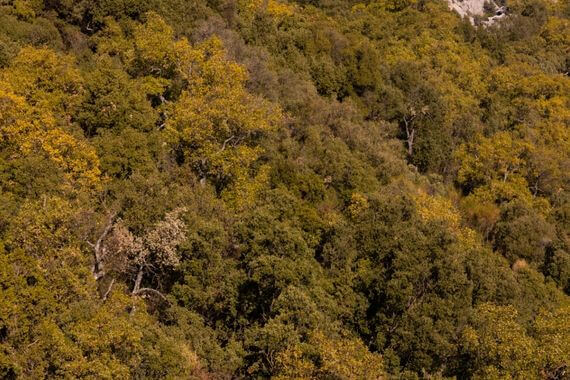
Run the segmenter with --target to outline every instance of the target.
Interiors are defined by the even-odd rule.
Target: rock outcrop
[[[466,17],[473,25],[478,24],[485,26],[489,26],[506,17],[507,13],[507,8],[504,6],[499,6],[494,0],[447,0],[450,8],[458,13],[462,17]]]

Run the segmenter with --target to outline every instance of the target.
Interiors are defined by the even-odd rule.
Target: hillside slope
[[[439,0],[384,0],[360,3],[335,0],[3,0],[0,4],[0,379],[76,378],[119,379],[421,379],[562,379],[570,366],[570,76],[570,7],[566,1],[511,0],[508,15],[495,27],[475,27]]]

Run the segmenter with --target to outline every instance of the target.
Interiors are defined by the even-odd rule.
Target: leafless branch
[[[134,296],[140,295],[145,293],[149,293],[155,295],[159,297],[169,304],[170,304],[170,302],[162,293],[155,289],[149,288],[141,288],[134,292],[133,293]]]
[[[97,240],[95,244],[88,241],[87,240],[87,244],[93,248],[94,254],[94,262],[92,268],[92,273],[97,281],[98,280],[105,275],[104,271],[102,267],[102,260],[105,255],[105,250],[102,246],[104,240],[107,236],[112,228],[117,213],[113,212],[109,217],[106,225],[104,229]]]
[[[110,283],[107,290],[103,296],[102,298],[104,302],[105,301],[106,301],[110,293],[115,282],[115,279],[113,278]]]
[[[219,152],[221,152],[225,150],[226,146],[229,142],[235,138],[235,135],[232,135],[232,136],[225,140],[223,143],[222,147]]]

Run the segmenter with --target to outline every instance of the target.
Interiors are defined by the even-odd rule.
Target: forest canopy
[[[559,0],[507,0],[508,15],[489,27],[463,19],[442,0],[31,0],[0,0],[0,379],[82,378],[105,379],[562,379],[570,373],[570,4]]]

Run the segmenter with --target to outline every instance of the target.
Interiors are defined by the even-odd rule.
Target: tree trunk
[[[133,289],[132,294],[135,295],[139,292],[142,281],[143,275],[144,273],[143,268],[145,267],[141,266],[140,265],[137,275]]]
[[[407,151],[410,158],[413,154],[413,148],[415,133],[415,129],[412,124],[414,119],[414,115],[408,119],[407,116],[403,118],[404,123],[406,132],[407,144]]]
[[[95,244],[88,242],[87,243],[92,246],[94,253],[94,260],[92,268],[92,273],[96,281],[100,279],[105,275],[105,271],[103,261],[104,256],[105,258],[106,251],[103,245],[104,240],[112,228],[114,220],[116,213],[112,213],[109,217],[107,224]]]
[[[408,134],[407,142],[408,148],[408,155],[411,157],[413,154],[413,145],[414,141],[415,129],[411,129],[411,133]]]
[[[108,287],[106,292],[104,294],[102,298],[104,302],[105,301],[106,301],[108,297],[111,292],[113,286],[115,282],[115,279],[113,278],[110,283]]]

